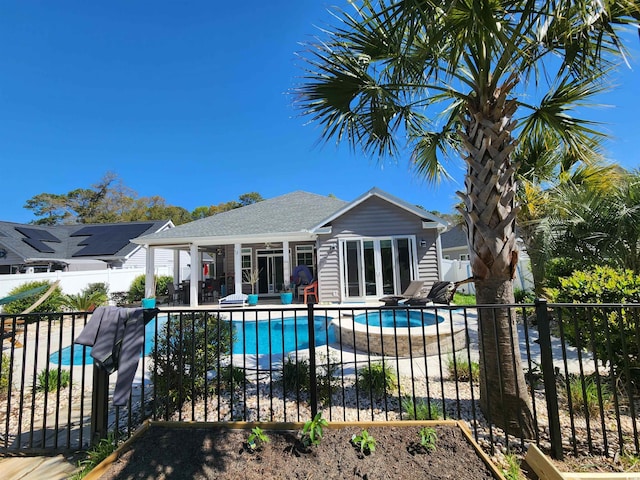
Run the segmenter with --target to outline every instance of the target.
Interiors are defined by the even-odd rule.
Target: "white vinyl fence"
[[[455,282],[466,279],[472,276],[471,269],[469,261],[451,260],[442,259],[443,280]],[[527,291],[532,291],[534,287],[530,266],[530,262],[528,256],[521,254],[517,268],[516,277],[514,280],[514,289],[519,289]],[[457,291],[466,294],[475,294],[475,287],[472,282],[460,286]]]
[[[6,297],[14,288],[29,282],[46,280],[52,282],[60,279],[60,286],[64,294],[75,294],[79,293],[90,284],[95,283],[108,283],[109,293],[124,291],[128,291],[132,282],[137,276],[145,274],[145,268],[133,268],[131,269],[106,269],[89,271],[57,272],[25,274],[0,275],[0,298]],[[166,267],[156,269],[156,275],[172,275],[171,269]]]

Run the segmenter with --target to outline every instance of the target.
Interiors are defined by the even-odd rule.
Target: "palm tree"
[[[600,155],[587,160],[573,156],[561,143],[561,139],[555,138],[547,132],[545,136],[536,136],[533,141],[544,139],[544,144],[535,144],[529,139],[522,139],[512,158],[519,166],[516,176],[517,180],[517,199],[520,209],[517,216],[518,234],[526,247],[530,260],[535,292],[538,297],[544,296],[546,273],[546,266],[554,254],[557,225],[563,222],[567,192],[579,187],[595,198],[600,198],[618,187],[622,179],[622,169],[618,165],[606,163]],[[602,139],[598,136],[593,139],[595,145]]]
[[[322,127],[322,139],[345,140],[366,153],[381,157],[398,155],[400,139],[408,142],[416,172],[436,181],[448,175],[440,160],[442,154],[460,152],[467,167],[461,212],[465,219],[478,304],[510,304],[514,301],[512,280],[518,259],[515,231],[516,206],[515,164],[510,159],[519,135],[526,137],[551,128],[576,155],[590,156],[591,124],[569,116],[574,91],[590,87],[594,71],[608,71],[616,54],[623,53],[617,27],[630,22],[640,9],[637,1],[561,0],[552,2],[528,0],[402,0],[362,0],[354,15],[338,11],[340,25],[306,47],[306,74],[296,91],[301,111]],[[479,309],[479,331],[481,339],[481,407],[490,420],[510,431],[533,437],[534,427],[516,341],[510,341],[515,330],[510,309]],[[527,109],[521,129],[517,129],[516,112]],[[536,103],[536,92],[542,87],[549,91]],[[523,96],[529,86],[531,95]]]
[[[640,171],[618,174],[616,187],[603,193],[594,194],[594,190],[582,184],[572,184],[570,188],[565,188],[557,198],[557,206],[558,214],[555,220],[554,231],[555,240],[553,252],[555,256],[571,259],[576,269],[591,268],[595,265],[609,265],[622,269],[629,269],[640,275]]]

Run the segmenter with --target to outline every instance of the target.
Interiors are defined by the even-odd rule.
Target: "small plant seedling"
[[[320,444],[322,438],[323,432],[324,427],[328,426],[328,422],[322,418],[321,412],[318,412],[313,419],[306,422],[303,427],[302,434],[302,439],[303,443],[307,446],[313,445],[316,446]]]
[[[374,437],[369,434],[367,430],[362,430],[361,435],[353,435],[351,440],[353,444],[359,448],[361,453],[365,453],[366,454],[375,452],[376,441]]]
[[[420,439],[420,444],[425,450],[430,451],[435,451],[436,447],[437,437],[436,432],[434,428],[426,427],[422,427],[419,433]]]
[[[251,451],[256,451],[261,449],[265,444],[270,442],[270,440],[264,431],[260,427],[256,427],[251,430],[251,433],[248,438],[247,443],[248,446]]]

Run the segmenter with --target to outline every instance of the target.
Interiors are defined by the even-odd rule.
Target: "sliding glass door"
[[[390,238],[357,239],[341,241],[342,273],[343,292],[345,299],[350,300],[380,297],[385,295],[400,294],[414,277],[413,273],[416,264],[415,253],[415,240],[411,237],[396,237]]]

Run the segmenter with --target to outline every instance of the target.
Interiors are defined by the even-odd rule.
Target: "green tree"
[[[559,219],[564,216],[563,200],[566,196],[566,192],[578,186],[597,198],[617,188],[622,176],[622,170],[618,165],[606,163],[600,155],[587,159],[574,155],[562,145],[561,139],[553,138],[549,134],[537,136],[533,139],[524,139],[514,153],[514,160],[519,166],[517,174],[517,196],[520,207],[517,218],[518,234],[523,241],[530,258],[536,296],[542,296],[546,285],[546,272],[548,263],[554,254],[554,231]],[[600,142],[601,136],[594,136],[593,141],[594,145]]]
[[[608,265],[622,269],[629,269],[639,276],[640,272],[640,171],[622,173],[616,177],[616,187],[603,192],[594,190],[582,184],[574,184],[564,192],[559,201],[559,214],[555,224],[554,254],[558,257],[571,259],[576,269],[586,269],[598,265]]]
[[[608,3],[585,0],[546,2],[542,1],[458,0],[432,1],[428,0],[378,1],[361,0],[355,14],[337,13],[341,24],[317,41],[307,45],[305,78],[296,91],[301,110],[321,126],[323,139],[345,140],[368,155],[383,157],[399,154],[399,142],[408,143],[416,172],[434,181],[447,176],[440,155],[460,152],[467,168],[461,210],[466,224],[478,304],[498,304],[514,302],[513,281],[518,257],[515,228],[517,214],[515,176],[517,167],[510,158],[519,137],[526,138],[545,130],[553,130],[574,153],[589,156],[591,124],[570,117],[576,90],[592,87],[593,72],[608,70],[623,44],[616,27],[631,22],[640,9],[637,1],[627,0]],[[509,340],[514,329],[514,317],[507,308],[493,312],[480,309],[479,328],[481,339],[481,407],[490,419],[508,430],[532,437],[535,433],[517,342]],[[530,85],[548,92],[535,104],[524,102],[538,99],[538,95],[524,95]],[[516,129],[518,109],[524,110],[520,129]]]
[[[32,210],[38,219],[32,223],[49,225],[80,223],[84,224],[93,223],[112,223],[134,221],[165,220],[170,219],[176,225],[188,222],[192,220],[190,213],[185,208],[166,205],[165,201],[161,196],[143,197],[138,197],[134,191],[127,187],[123,183],[115,173],[108,172],[101,180],[90,188],[81,188],[75,189],[65,194],[41,193],[26,201],[25,208]]]

